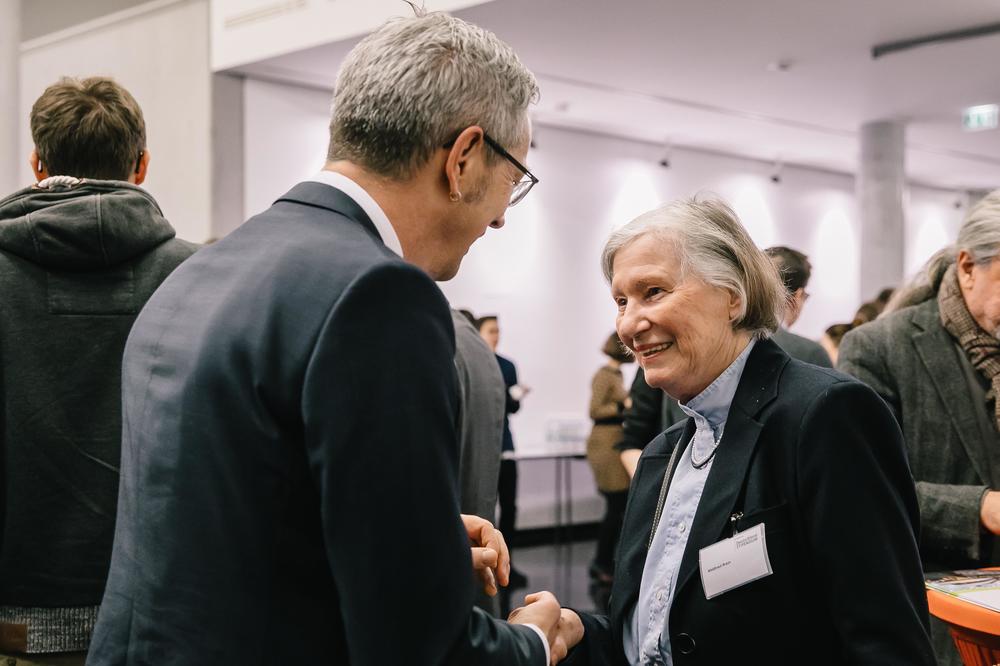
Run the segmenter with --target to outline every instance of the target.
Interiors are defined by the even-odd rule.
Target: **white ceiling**
[[[1000,34],[922,47],[872,59],[872,45],[1000,21],[1000,0],[741,0],[496,0],[456,14],[491,30],[510,44],[538,77],[543,95],[536,112],[536,121],[635,138],[853,173],[859,152],[857,130],[865,122],[895,118],[907,122],[907,172],[915,182],[957,189],[991,189],[1000,185],[1000,130],[971,133],[961,130],[961,111],[969,105],[1000,102]],[[241,68],[247,74],[331,88],[341,59],[356,39],[282,56]],[[780,59],[792,63],[786,72],[771,71],[767,66]]]

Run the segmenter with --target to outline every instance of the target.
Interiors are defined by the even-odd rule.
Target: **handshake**
[[[552,666],[564,659],[570,649],[583,639],[584,629],[579,616],[571,610],[562,608],[554,595],[543,591],[525,596],[525,605],[512,611],[507,621],[513,624],[533,624],[544,633],[549,644]],[[490,522],[476,516],[461,515],[471,544],[473,570],[483,586],[485,592],[490,596],[496,595],[500,586],[505,586],[509,583],[510,563],[509,551],[502,535]]]

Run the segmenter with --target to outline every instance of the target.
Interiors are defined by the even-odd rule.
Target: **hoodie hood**
[[[108,181],[54,177],[15,193],[0,201],[0,250],[9,252],[48,269],[67,271],[84,271],[105,269],[134,259],[175,236],[175,231],[163,216],[158,204],[145,190],[123,181]]]

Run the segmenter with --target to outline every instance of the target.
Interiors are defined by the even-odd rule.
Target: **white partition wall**
[[[208,0],[163,0],[25,43],[22,47],[20,70],[20,152],[25,163],[32,146],[28,120],[31,106],[46,86],[64,76],[110,75],[128,88],[144,110],[151,163],[145,187],[154,195],[181,238],[197,242],[205,241],[210,235],[211,203],[211,81],[208,63]],[[32,176],[25,167],[22,181],[27,184]]]

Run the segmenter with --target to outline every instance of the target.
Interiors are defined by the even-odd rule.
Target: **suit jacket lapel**
[[[647,545],[653,525],[663,478],[674,446],[682,446],[694,433],[694,421],[688,418],[683,426],[672,428],[652,441],[643,456],[632,485],[621,535],[610,605],[613,626],[620,632],[624,611],[633,605],[638,594],[647,552]]]
[[[958,352],[950,335],[933,321],[937,311],[928,309],[914,319],[914,324],[921,330],[912,336],[916,351],[928,373],[955,430],[978,476],[987,484],[993,484],[989,461],[986,456],[989,447],[983,447],[979,441],[980,427],[963,373],[954,371],[957,360],[952,354]]]
[[[382,239],[374,224],[358,203],[345,193],[327,184],[314,181],[305,181],[298,184],[274,203],[287,202],[301,204],[326,209],[340,214],[359,223],[381,243]]]
[[[727,529],[745,482],[762,427],[755,418],[762,409],[776,397],[778,376],[790,358],[771,340],[760,340],[756,345],[749,357],[728,415],[726,425],[696,512],[678,574],[678,590],[682,589],[697,569],[700,549],[717,542]]]

